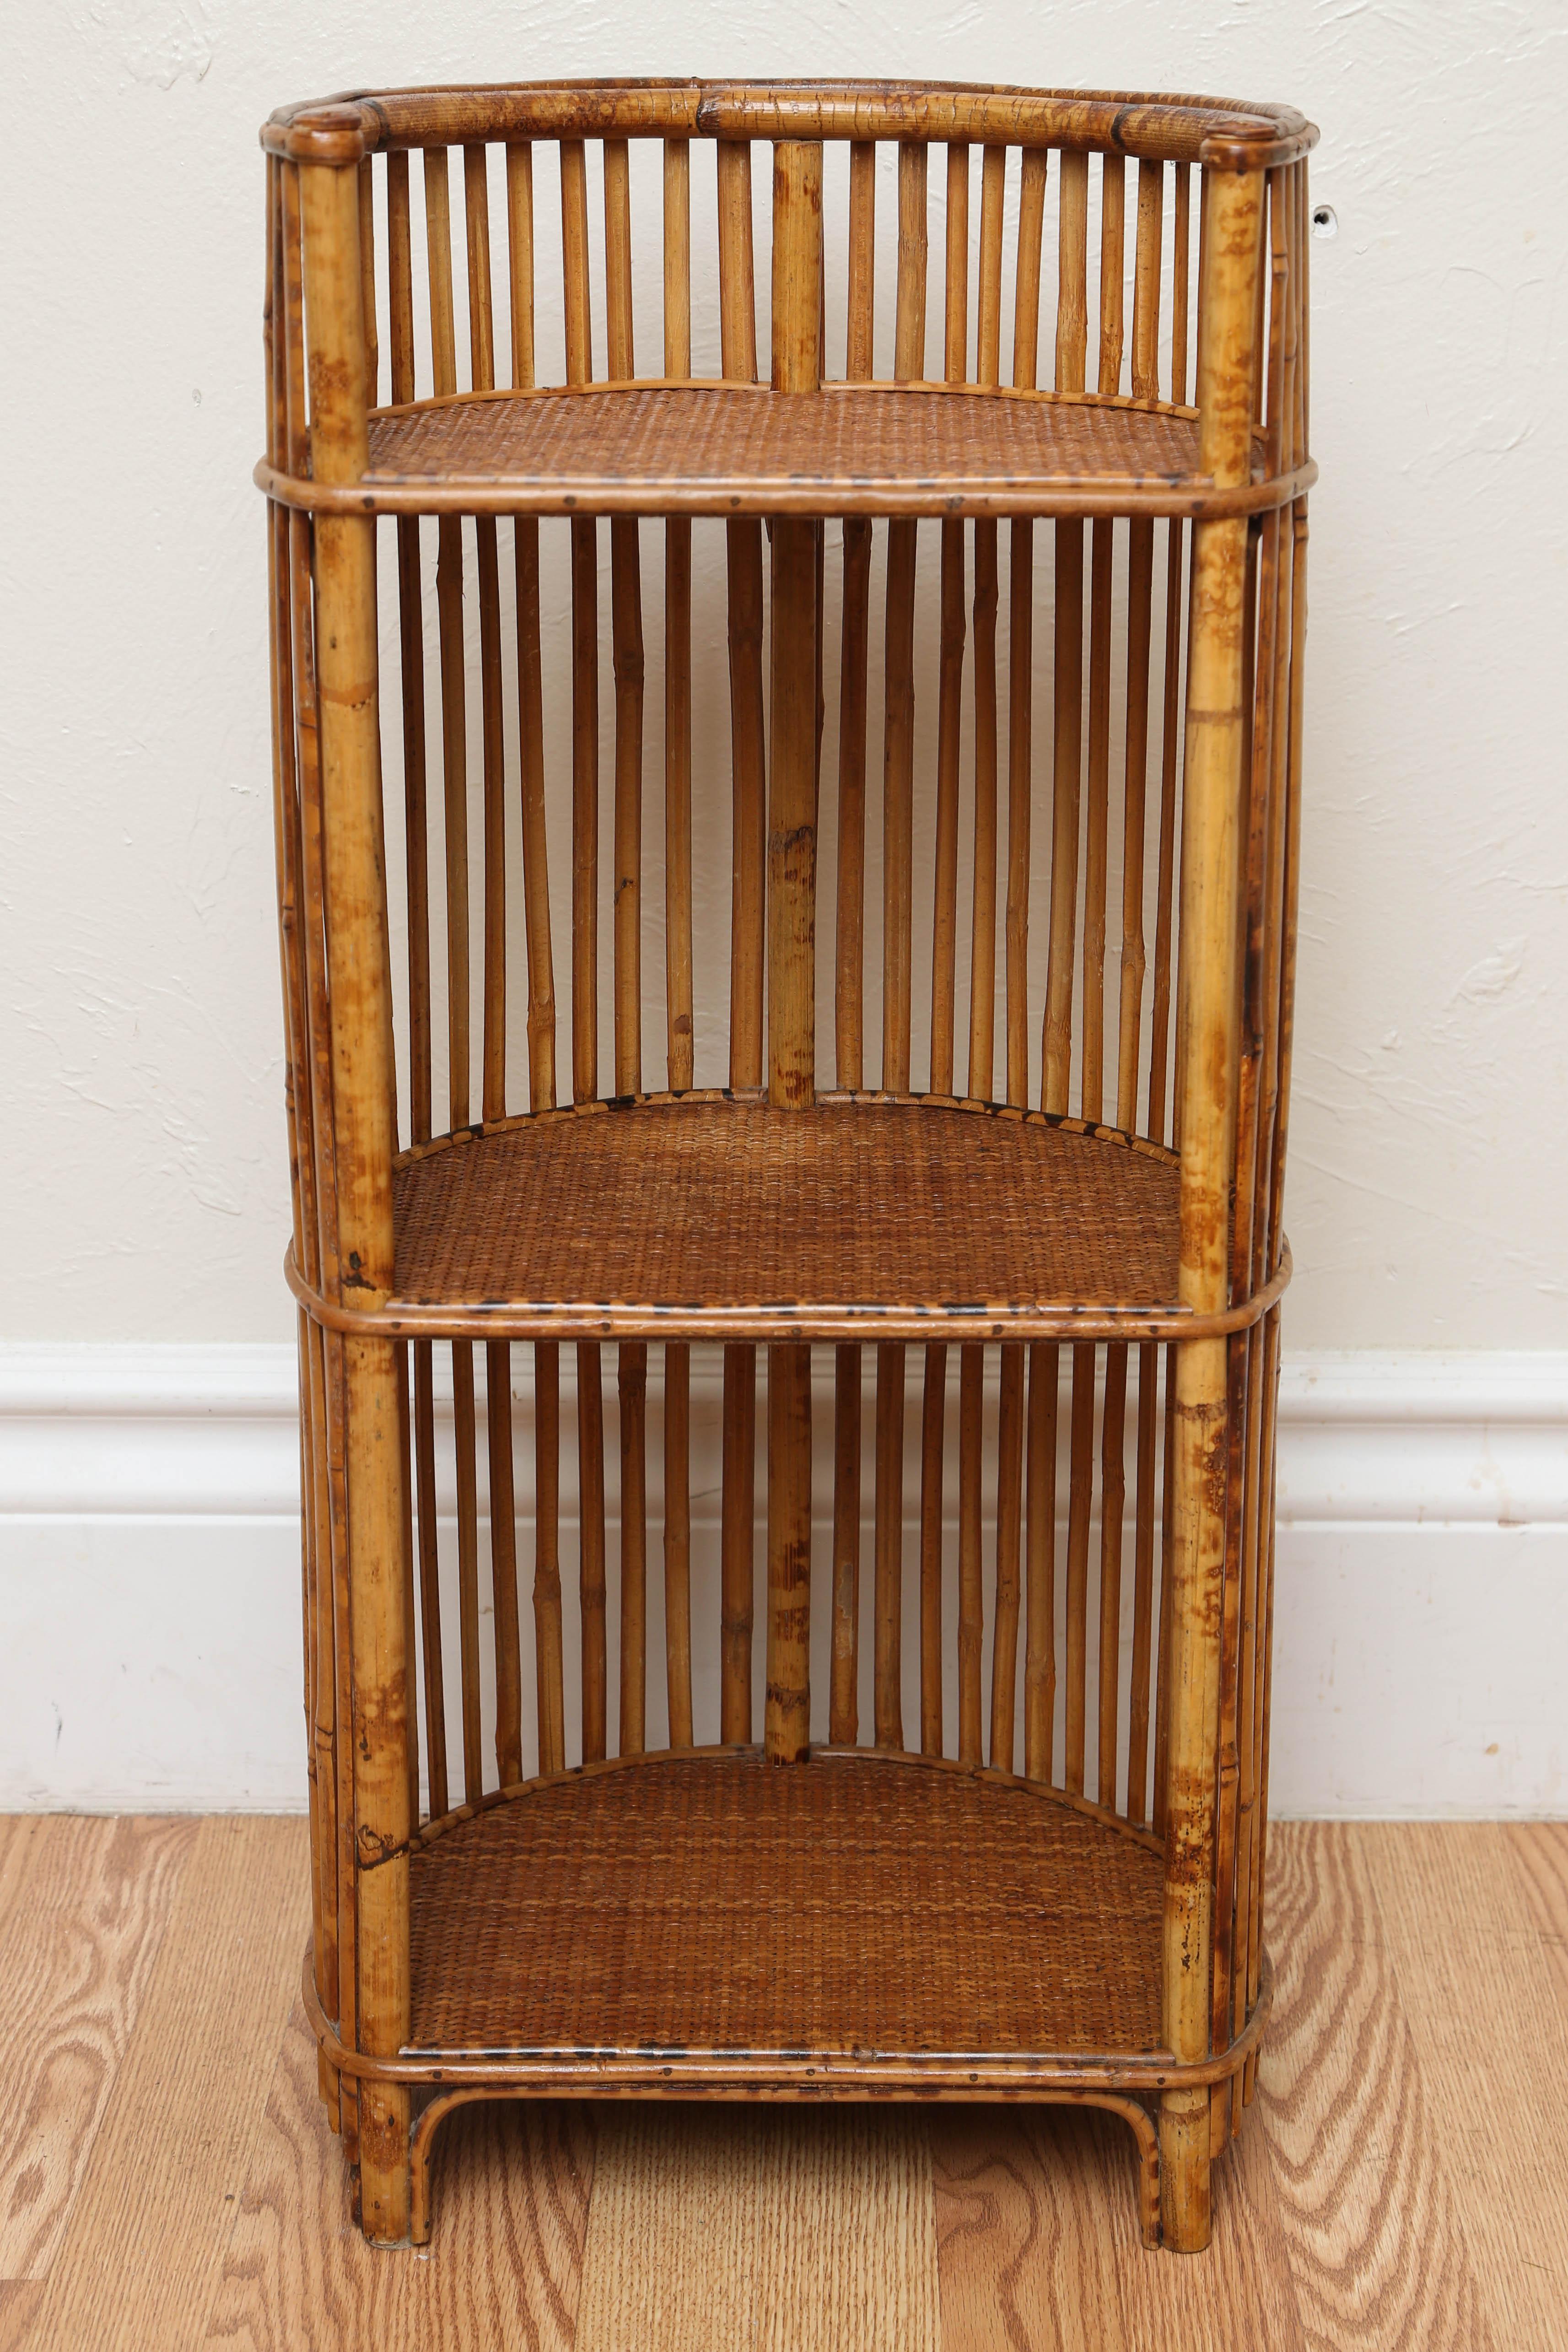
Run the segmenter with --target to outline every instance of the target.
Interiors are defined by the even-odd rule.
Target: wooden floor
[[[1248,2129],[1218,2174],[1214,2245],[1205,2257],[1145,2253],[1136,2238],[1131,2138],[1114,2119],[1020,2111],[474,2108],[449,2125],[434,2174],[435,2236],[427,2254],[370,2252],[350,2225],[343,2166],[317,2105],[314,2058],[295,1998],[306,1910],[303,1824],[255,1819],[0,1818],[0,2352],[162,2352],[201,2345],[326,2352],[326,2347],[580,2347],[580,2352],[737,2352],[752,2346],[827,2352],[998,2352],[1051,2347],[1270,2352],[1275,2347],[1549,2352],[1568,2344],[1568,2200],[1560,2136],[1568,2084],[1568,1826],[1283,1826],[1271,1839],[1271,1940],[1279,1963],[1277,2005]]]

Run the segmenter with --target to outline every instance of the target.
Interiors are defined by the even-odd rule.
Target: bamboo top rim
[[[1198,95],[869,80],[601,79],[413,87],[399,90],[355,90],[278,109],[261,129],[263,148],[298,163],[354,165],[376,151],[530,138],[635,137],[844,140],[1052,146],[1242,171],[1269,169],[1297,161],[1317,142],[1318,130],[1294,107]]]

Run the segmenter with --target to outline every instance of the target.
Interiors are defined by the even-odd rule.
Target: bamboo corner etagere
[[[1112,2107],[1135,2132],[1146,2240],[1206,2244],[1212,2163],[1241,2124],[1270,1996],[1261,1937],[1282,1186],[1294,966],[1307,488],[1306,162],[1315,133],[1294,111],[1225,101],[892,84],[621,82],[358,95],[278,113],[267,125],[267,447],[278,856],[300,1347],[314,1933],[305,1992],[371,2239],[425,2237],[432,2137],[458,2101],[541,2095],[1052,2100]],[[608,536],[611,750],[601,858],[601,562]],[[653,570],[654,680],[644,678],[643,563]],[[558,1069],[558,973],[570,999],[570,1085]]]

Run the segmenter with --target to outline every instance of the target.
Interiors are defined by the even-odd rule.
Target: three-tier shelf
[[[361,94],[279,112],[267,125],[267,448],[278,851],[300,1349],[314,1930],[306,1983],[323,2086],[376,2242],[425,2237],[432,2138],[457,2102],[535,2095],[1032,2099],[1111,2107],[1134,2130],[1148,2242],[1207,2243],[1212,2162],[1241,2124],[1270,1996],[1261,1934],[1283,1153],[1291,1031],[1307,494],[1306,122],[1289,110],[1206,100],[889,84],[626,82]]]

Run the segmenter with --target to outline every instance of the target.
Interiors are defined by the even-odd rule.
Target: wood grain
[[[680,2107],[607,2112],[601,2121],[576,2352],[729,2352],[743,2346],[770,2352],[934,2351],[938,2340],[935,2222],[928,2153],[921,2121],[864,2108],[767,2112]]]
[[[0,1985],[4,1990],[0,2058],[0,2279],[41,2279],[48,2273],[69,2221],[134,2032],[197,1828],[189,1821],[42,1817],[13,1825],[0,1869]]]
[[[1420,2053],[1431,2126],[1456,2199],[1488,2315],[1500,2344],[1550,2344],[1563,2335],[1568,2269],[1568,2200],[1558,2167],[1527,2158],[1554,2143],[1568,2073],[1568,2021],[1556,2006],[1553,1959],[1517,1857],[1514,1835],[1488,1823],[1366,1824],[1356,1835],[1374,1885],[1403,2011]],[[1561,1827],[1541,1824],[1531,1852],[1568,1846]],[[1495,2184],[1506,2176],[1510,2193],[1499,2197]]]
[[[1421,2347],[1427,2352],[1489,2352],[1497,2341],[1486,2319],[1460,2203],[1439,2150],[1424,2055],[1404,2009],[1369,1860],[1367,1830],[1335,1824],[1278,1825],[1270,1835],[1269,1940],[1280,1961],[1273,2014],[1259,2070],[1259,2102],[1270,2147],[1284,2243],[1308,2343],[1327,2352],[1363,2352],[1370,2345]]]
[[[195,2342],[216,2284],[225,2232],[248,2170],[273,2059],[294,1997],[308,1917],[307,1834],[303,1822],[214,1817],[180,1826],[193,1834],[141,2011],[37,2318],[38,2342],[62,2347],[92,2345],[97,2352],[154,2352]]]
[[[434,2232],[428,2253],[379,2252],[362,2242],[350,2210],[347,2168],[324,2121],[316,2088],[316,2056],[302,2013],[295,2011],[279,2053],[249,2179],[235,2218],[204,2342],[257,2352],[349,2352],[349,2347],[416,2346],[426,2352],[486,2352],[500,2345],[567,2352],[575,2336],[580,2265],[593,2167],[591,2130],[580,2109],[502,2102],[461,2109],[443,2126],[434,2158]]]

